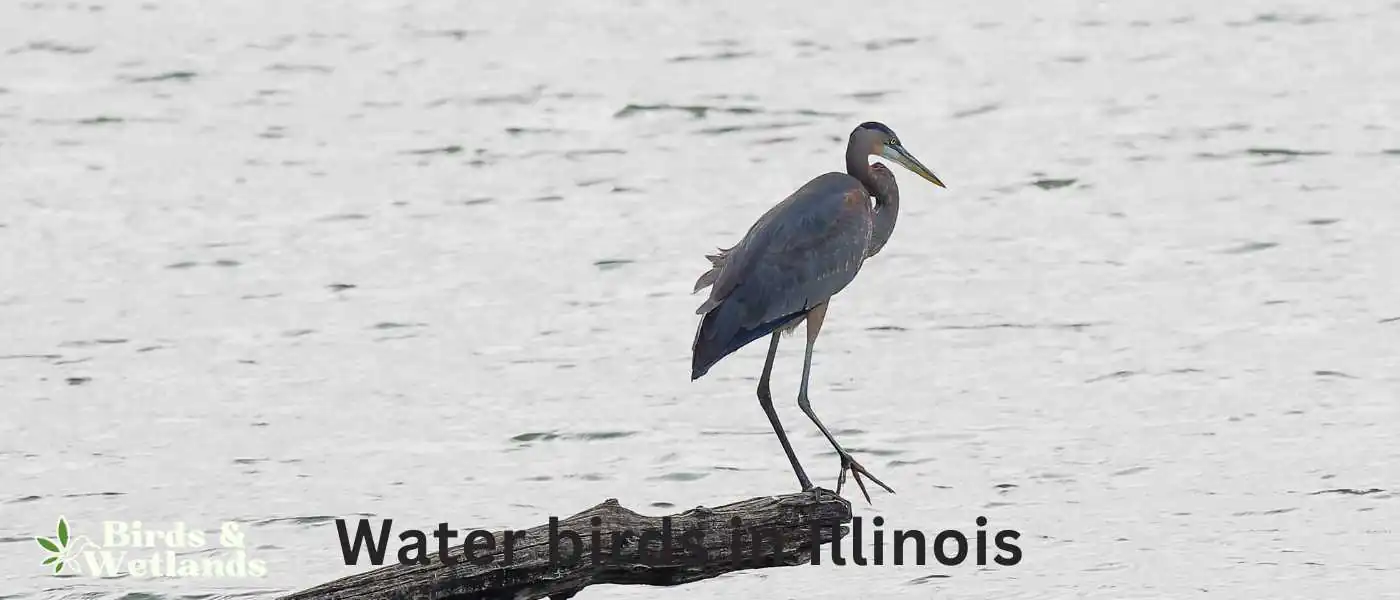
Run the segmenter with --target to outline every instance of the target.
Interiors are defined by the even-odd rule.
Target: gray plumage
[[[708,257],[714,266],[696,281],[696,291],[711,286],[710,296],[695,310],[706,317],[696,335],[692,378],[704,375],[713,364],[726,355],[773,330],[793,328],[800,323],[804,313],[839,292],[852,281],[866,259],[880,249],[891,234],[899,206],[891,172],[877,163],[873,170],[889,195],[879,208],[872,206],[872,195],[859,180],[845,173],[830,172],[815,178],[762,215],[738,244]],[[881,231],[874,231],[877,213],[886,227]]]

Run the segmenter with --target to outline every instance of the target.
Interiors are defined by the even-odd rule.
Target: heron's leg
[[[827,304],[823,303],[810,310],[806,318],[807,328],[807,341],[804,359],[802,379],[798,399],[799,407],[814,423],[833,446],[841,459],[841,469],[837,489],[838,495],[844,482],[846,471],[850,470],[868,503],[870,499],[860,475],[864,475],[888,492],[894,493],[892,489],[872,475],[849,454],[839,443],[820,420],[810,406],[808,391],[812,355],[815,341],[819,334],[827,309]]]
[[[757,393],[760,404],[768,418],[795,472],[803,491],[811,490],[813,486],[799,462],[779,420],[773,405],[770,388],[770,379],[779,341],[780,333],[775,332],[772,336],[765,364],[758,385]]]

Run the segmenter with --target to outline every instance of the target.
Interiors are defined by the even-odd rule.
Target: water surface
[[[692,384],[688,355],[699,297],[687,294],[714,247],[731,245],[761,212],[812,176],[840,168],[843,138],[860,120],[882,120],[951,187],[937,190],[902,172],[904,208],[891,244],[832,305],[814,363],[814,406],[869,468],[898,491],[858,510],[898,528],[975,530],[975,517],[1024,533],[1018,566],[809,567],[741,573],[675,589],[589,589],[587,597],[1273,597],[1382,596],[1400,590],[1400,446],[1400,235],[1395,183],[1400,176],[1400,5],[1393,2],[889,3],[827,8],[796,2],[593,2],[532,9],[507,3],[333,2],[70,3],[35,0],[0,5],[0,565],[0,598],[264,598],[363,570],[342,565],[330,516],[388,518],[415,526],[524,527],[613,498],[653,514],[792,490],[795,482],[753,396],[763,348],[744,349]],[[261,580],[111,580],[47,575],[33,536],[50,534],[59,514],[90,535],[101,519],[241,523],[270,573]],[[812,476],[833,487],[838,461],[794,404],[801,337],[785,340],[776,373],[780,411]]]

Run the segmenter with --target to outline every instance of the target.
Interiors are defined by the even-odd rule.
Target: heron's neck
[[[885,171],[876,176],[877,182],[876,191],[871,195],[875,198],[873,226],[871,242],[866,254],[868,258],[880,252],[888,241],[895,227],[899,209],[899,193],[892,173]]]
[[[877,193],[879,182],[869,162],[870,155],[866,152],[859,150],[860,147],[853,136],[852,142],[848,145],[845,158],[847,173],[862,183],[866,190],[873,196]]]
[[[850,144],[846,149],[846,172],[858,181],[875,200],[875,227],[871,234],[871,244],[865,252],[865,257],[877,256],[880,250],[885,249],[885,242],[889,242],[889,235],[895,233],[895,222],[899,216],[899,186],[895,186],[895,173],[890,173],[887,168],[880,171],[872,170],[869,155],[857,150],[858,144]]]
[[[887,170],[877,172],[871,168],[868,154],[854,150],[856,146],[853,144],[847,149],[846,164],[848,174],[858,180],[875,200],[874,207],[874,221],[871,241],[866,254],[867,258],[876,255],[889,240],[896,223],[899,207],[899,198],[897,186],[892,173]]]

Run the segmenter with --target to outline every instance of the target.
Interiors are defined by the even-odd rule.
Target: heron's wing
[[[702,315],[722,304],[733,304],[739,327],[750,327],[808,309],[824,301],[842,289],[854,278],[865,258],[872,230],[870,197],[858,181],[846,174],[828,173],[812,180],[764,214],[737,245],[722,254],[723,265],[714,276],[710,297],[696,312]]]

